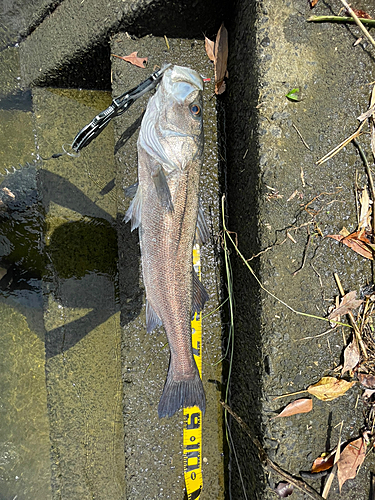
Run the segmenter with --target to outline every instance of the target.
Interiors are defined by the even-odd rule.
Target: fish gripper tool
[[[72,150],[78,153],[81,149],[85,147],[102,132],[103,129],[107,126],[111,119],[122,114],[139,98],[147,92],[155,88],[161,79],[164,72],[172,65],[170,64],[165,65],[159,70],[155,72],[148,78],[142,82],[136,87],[126,92],[114,99],[109,107],[94,117],[92,121],[81,129],[75,137],[71,146]]]

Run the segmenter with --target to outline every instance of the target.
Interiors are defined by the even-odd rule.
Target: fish
[[[193,268],[192,253],[194,242],[205,243],[210,236],[199,198],[199,184],[204,150],[203,116],[203,80],[195,70],[175,65],[165,72],[155,94],[150,98],[142,121],[137,144],[138,156],[138,181],[136,193],[125,216],[125,222],[131,221],[131,230],[139,229],[143,281],[146,293],[146,324],[148,333],[160,325],[164,325],[170,348],[170,362],[167,376],[158,407],[159,418],[172,416],[182,407],[198,406],[204,415],[206,403],[203,385],[193,356],[191,336],[191,320],[195,313],[200,313],[209,297]]]

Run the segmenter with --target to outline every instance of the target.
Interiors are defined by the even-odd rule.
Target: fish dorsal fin
[[[154,310],[150,304],[148,300],[146,300],[146,321],[147,333],[149,333],[155,328],[162,325],[162,321],[161,320]]]
[[[169,212],[173,212],[174,210],[171,193],[169,187],[164,171],[163,167],[159,164],[153,172],[152,175],[158,197],[162,206],[166,208]]]
[[[192,313],[192,317],[194,317],[194,314],[202,311],[204,307],[205,303],[209,298],[209,296],[206,290],[202,284],[193,267],[193,296]]]
[[[208,226],[204,215],[203,209],[200,198],[199,201],[197,221],[196,234],[195,239],[195,243],[198,243],[200,246],[206,244],[210,237],[210,234]]]
[[[139,185],[137,191],[125,215],[124,219],[125,223],[131,220],[131,232],[135,229],[140,226],[141,222],[142,202],[142,194]]]

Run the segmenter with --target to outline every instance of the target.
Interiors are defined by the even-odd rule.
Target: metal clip
[[[136,87],[126,92],[113,100],[110,106],[105,110],[96,115],[91,122],[81,129],[75,137],[71,146],[73,150],[77,153],[83,148],[87,146],[93,139],[97,137],[108,124],[111,119],[122,114],[139,98],[158,84],[162,77],[164,72],[172,65],[168,63],[159,70],[155,72],[148,78]]]

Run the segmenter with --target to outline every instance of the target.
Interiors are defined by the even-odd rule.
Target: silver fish
[[[126,222],[131,220],[131,229],[139,228],[143,276],[146,293],[146,314],[147,332],[162,324],[167,334],[170,350],[170,361],[168,374],[158,408],[159,417],[171,416],[181,407],[198,406],[205,413],[205,396],[202,384],[192,352],[191,333],[191,319],[195,312],[200,312],[209,296],[195,273],[192,264],[192,252],[195,236],[200,243],[206,242],[209,233],[199,201],[198,192],[204,145],[202,111],[202,99],[203,81],[199,74],[193,70],[185,67],[174,66],[166,71],[155,95],[150,98],[141,126],[138,142],[138,189],[125,217]]]

